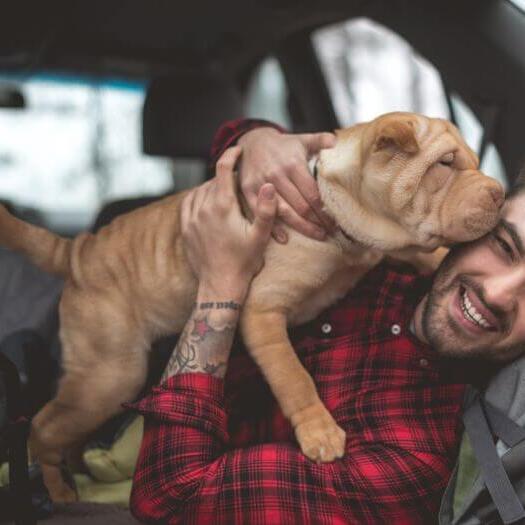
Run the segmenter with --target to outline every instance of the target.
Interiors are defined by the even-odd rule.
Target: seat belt
[[[525,439],[525,430],[492,405],[483,401],[478,391],[469,386],[463,417],[463,422],[487,489],[490,494],[504,524],[508,525],[525,523],[525,510],[509,479],[495,445],[493,437],[493,432],[509,446],[513,446]]]

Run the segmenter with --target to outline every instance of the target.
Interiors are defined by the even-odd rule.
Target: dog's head
[[[478,158],[461,137],[456,127],[446,120],[430,118],[410,113],[389,113],[369,122],[336,132],[338,140],[335,148],[321,151],[318,168],[320,192],[326,208],[346,235],[364,244],[384,251],[415,247],[425,250],[433,250],[438,246],[475,239],[486,233],[496,225],[504,198],[503,189],[497,181],[482,174],[478,169]]]

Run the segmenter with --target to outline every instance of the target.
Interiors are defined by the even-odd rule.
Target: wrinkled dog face
[[[345,232],[368,245],[383,249],[397,249],[412,246],[430,250],[440,245],[470,240],[480,237],[496,225],[504,196],[501,184],[478,171],[478,158],[464,142],[456,128],[448,121],[407,113],[391,113],[380,117],[371,122],[337,132],[338,142],[334,150],[324,150],[320,157],[321,193],[327,208]]]

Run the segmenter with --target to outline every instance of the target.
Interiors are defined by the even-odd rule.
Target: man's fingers
[[[336,138],[334,134],[327,132],[321,132],[323,133],[318,133],[300,134],[297,136],[305,148],[307,153],[309,157],[318,153],[320,150],[333,147],[336,143]]]
[[[274,222],[277,212],[277,198],[274,186],[267,183],[262,186],[257,197],[257,201],[254,213],[253,227],[256,234],[260,239],[268,240],[271,234]]]
[[[226,149],[225,151],[218,160],[216,164],[216,179],[218,195],[223,198],[230,198],[235,195],[235,177],[234,170],[243,148],[236,146]]]
[[[315,211],[307,201],[303,195],[297,184],[286,178],[281,178],[275,183],[275,187],[278,193],[295,211],[298,215],[322,228],[323,226]]]
[[[298,215],[283,199],[279,199],[278,204],[278,214],[284,223],[299,232],[313,239],[319,240],[321,241],[326,239],[326,232],[319,227]]]
[[[225,150],[221,157],[217,160],[216,167],[216,172],[217,176],[231,173],[243,149],[239,146],[234,146]]]
[[[191,225],[191,221],[194,208],[194,203],[197,190],[193,190],[188,193],[184,198],[182,202],[181,207],[180,222],[181,226],[180,228],[183,235],[189,234],[189,229]]]
[[[290,179],[297,189],[311,210],[312,214],[307,217],[298,210],[291,201],[288,201],[295,209],[302,216],[309,219],[323,227],[328,231],[333,230],[333,222],[327,214],[323,210],[323,206],[316,181],[306,168],[300,168],[290,174]]]
[[[281,221],[275,219],[272,234],[273,238],[280,244],[286,244],[288,240],[288,236],[285,229],[282,225]],[[252,213],[252,216],[256,216],[255,215],[258,199],[258,194],[254,189],[250,188],[245,188],[243,191],[244,196],[248,204],[249,209]],[[281,198],[277,194],[277,203]]]
[[[247,202],[249,210],[251,211],[253,217],[255,215],[258,199],[258,195],[256,191],[251,190],[244,192],[244,196]]]
[[[199,186],[192,191],[191,206],[191,220],[196,222],[206,213],[210,212],[210,206],[213,206],[214,202],[213,193],[214,189],[214,179],[212,179]]]
[[[215,203],[223,209],[230,208],[237,199],[235,185],[235,166],[241,154],[242,150],[238,145],[228,149],[222,154],[217,162],[215,169],[215,178],[212,180],[215,185],[215,193],[214,197]]]
[[[274,225],[274,230],[273,228],[272,234],[273,238],[279,243],[282,244],[286,244],[288,241],[288,235],[284,227],[282,226],[281,221],[276,221],[276,225]]]

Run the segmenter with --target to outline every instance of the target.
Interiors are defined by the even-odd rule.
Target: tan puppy
[[[432,251],[440,245],[477,238],[495,226],[503,200],[501,185],[477,171],[478,159],[461,138],[456,128],[446,121],[405,113],[395,113],[337,132],[337,146],[321,153],[317,166],[318,184],[326,212],[335,219],[339,230],[325,242],[314,241],[290,230],[287,246],[271,241],[267,249],[264,268],[253,282],[241,319],[241,331],[250,353],[261,368],[285,415],[290,419],[303,452],[315,461],[330,461],[344,454],[345,435],[320,401],[311,377],[299,362],[287,337],[287,324],[306,322],[347,292],[385,254],[407,257],[419,250]],[[30,439],[31,452],[43,463],[57,465],[66,450],[120,410],[123,402],[134,400],[145,383],[148,348],[159,335],[181,331],[190,313],[198,285],[188,265],[179,233],[179,206],[185,194],[178,194],[119,217],[96,235],[82,234],[70,242],[14,218],[4,210],[0,210],[0,243],[26,254],[43,269],[65,276],[66,282],[60,305],[64,373],[56,397],[34,417]]]

